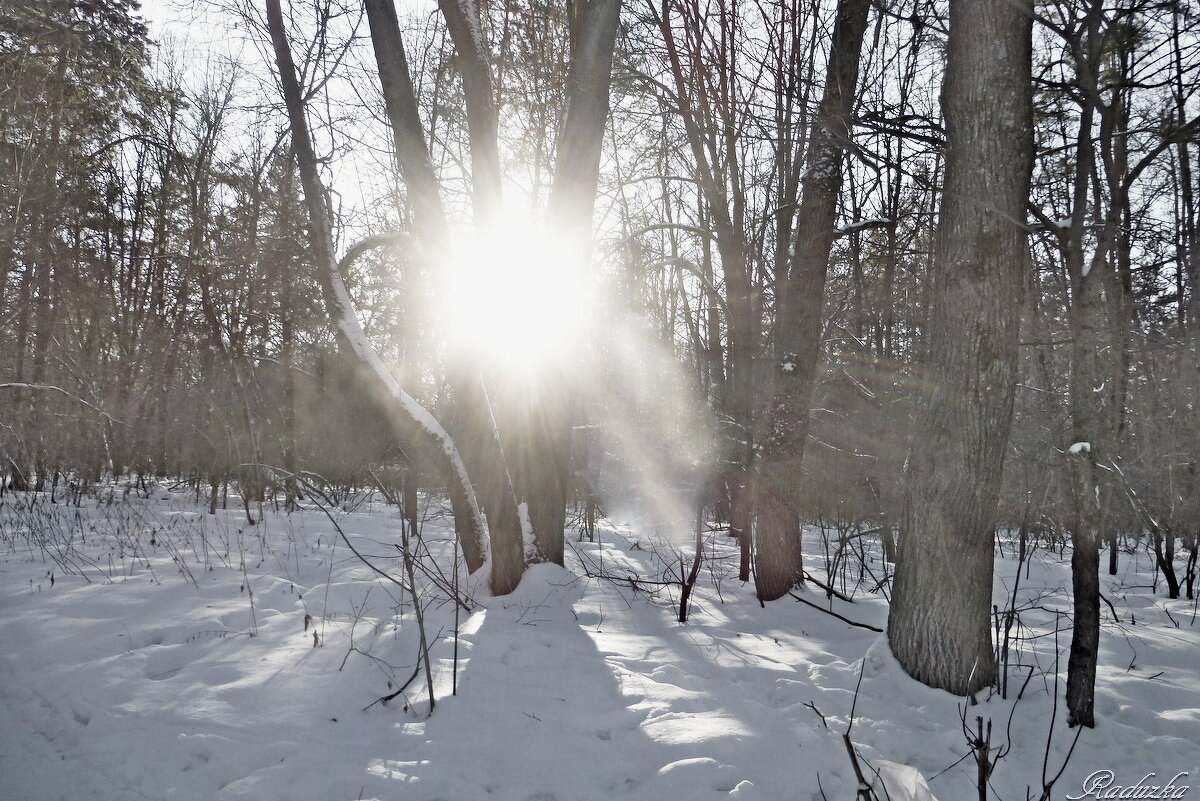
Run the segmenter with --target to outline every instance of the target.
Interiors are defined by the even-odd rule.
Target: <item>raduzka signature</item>
[[[1154,784],[1156,773],[1148,773],[1134,785],[1117,785],[1114,771],[1105,769],[1093,772],[1084,780],[1081,795],[1066,795],[1067,801],[1080,801],[1087,798],[1104,799],[1183,799],[1189,789],[1188,785],[1178,783],[1189,775],[1187,771],[1176,774],[1164,784]]]

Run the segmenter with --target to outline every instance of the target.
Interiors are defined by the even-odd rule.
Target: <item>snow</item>
[[[871,217],[873,218],[858,219],[850,222],[836,229],[837,236],[844,236],[859,231],[871,228],[885,226],[892,222],[891,218],[881,217]]]
[[[521,502],[516,505],[520,529],[522,534],[523,550],[526,561],[533,561],[538,554],[535,534],[529,513],[528,502]]]
[[[267,512],[263,523],[248,528],[237,505],[210,517],[185,494],[159,487],[149,500],[117,490],[74,506],[10,492],[0,498],[0,792],[5,801],[215,799],[346,801],[364,799],[560,801],[610,799],[844,799],[856,797],[858,783],[841,737],[847,730],[879,798],[974,799],[976,770],[962,724],[978,717],[993,721],[993,749],[1008,748],[990,778],[995,798],[1038,797],[1048,733],[1050,776],[1061,766],[1076,733],[1065,727],[1061,701],[1069,640],[1069,554],[1037,547],[1021,574],[1008,700],[981,692],[974,705],[906,678],[881,636],[789,600],[758,607],[752,587],[736,581],[736,544],[721,532],[712,533],[687,624],[675,622],[677,589],[628,579],[662,580],[692,546],[656,539],[642,520],[600,522],[595,543],[570,543],[568,568],[535,564],[511,596],[488,597],[485,575],[458,576],[471,608],[456,621],[448,583],[418,571],[438,701],[431,715],[422,671],[398,698],[383,704],[419,667],[417,631],[408,594],[376,576],[350,553],[321,511]],[[1195,742],[1200,729],[1196,603],[1153,592],[1153,561],[1144,549],[1121,555],[1121,574],[1101,579],[1120,621],[1105,606],[1097,696],[1098,729],[1084,731],[1051,797],[1079,796],[1096,771],[1112,771],[1114,786],[1132,786],[1152,772],[1181,786],[1199,775]],[[331,512],[355,546],[397,577],[401,522],[395,510],[364,494]],[[846,572],[831,577],[853,604],[808,589],[806,598],[857,622],[885,625],[888,601]],[[443,502],[431,499],[420,539],[449,578],[454,540]],[[1001,540],[994,603],[1005,610],[1018,568],[1012,542]],[[820,531],[808,530],[808,571],[827,580]],[[885,566],[872,546],[867,567],[880,575]]]

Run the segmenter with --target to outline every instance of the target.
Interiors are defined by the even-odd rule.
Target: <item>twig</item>
[[[871,785],[866,779],[859,764],[856,752],[848,732],[843,735],[843,741],[859,784],[857,794],[859,799],[863,801],[872,801],[874,794],[871,789]]]
[[[829,729],[828,723],[826,718],[819,710],[811,700],[803,705],[813,710],[815,714],[819,716],[825,728]]]
[[[25,390],[56,392],[92,410],[114,424],[125,426],[124,422],[112,416],[112,415],[62,388],[53,385],[33,384],[16,382],[0,383],[0,389]]]
[[[842,737],[846,749],[859,784],[856,796],[862,801],[878,801],[877,797],[863,773],[859,764],[858,757],[850,736],[855,721],[857,701],[859,697],[863,676],[865,672],[866,659],[864,657],[860,670],[853,698],[849,722],[846,730]]]
[[[430,708],[429,713],[431,716],[436,703],[429,651],[429,642],[426,635],[423,611],[415,580],[413,564],[413,555],[409,546],[412,534],[408,521],[402,518],[401,522],[403,562],[408,579],[408,588],[413,604],[415,617],[418,628],[422,660],[425,668]]]
[[[1113,615],[1116,623],[1121,623],[1121,620],[1114,607],[1110,600],[1102,593],[1100,593],[1100,598],[1106,603]]]

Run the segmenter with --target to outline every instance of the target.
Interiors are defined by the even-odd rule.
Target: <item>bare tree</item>
[[[443,468],[451,487],[451,498],[456,506],[463,506],[470,511],[455,518],[469,520],[471,529],[458,532],[468,564],[482,564],[481,554],[470,550],[481,546],[484,528],[465,466],[454,442],[442,426],[422,406],[403,390],[379,358],[364,333],[341,276],[333,245],[332,223],[305,114],[303,100],[287,36],[279,0],[266,0],[267,19],[292,135],[293,150],[300,172],[306,206],[308,210],[311,242],[329,315],[336,324],[345,354],[351,354],[368,369],[373,388],[389,416],[389,423],[402,441],[411,438],[415,432],[424,438]]]
[[[994,681],[996,668],[990,637],[993,540],[997,494],[1012,417],[1023,276],[1029,264],[1025,216],[1033,160],[1031,67],[1033,0],[952,0],[943,101],[947,132],[946,179],[937,236],[926,370],[936,389],[918,413],[909,477],[910,492],[902,529],[888,631],[890,647],[905,671],[923,683],[959,694],[970,694]]]
[[[756,519],[755,577],[759,600],[772,600],[784,596],[802,577],[800,518],[796,490],[809,428],[809,409],[818,374],[826,278],[834,239],[837,208],[842,182],[844,154],[851,145],[852,118],[863,38],[870,6],[868,0],[839,0],[831,45],[826,83],[809,144],[790,262],[782,282],[775,332],[777,358],[770,410],[764,415],[766,426],[753,496]]]

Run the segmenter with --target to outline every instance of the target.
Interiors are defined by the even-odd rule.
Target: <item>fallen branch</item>
[[[788,593],[797,601],[830,615],[852,626],[867,629],[882,634],[884,630],[869,624],[861,623],[851,620],[831,610],[826,609],[807,600],[799,596],[793,592]]]
[[[363,708],[364,713],[376,704],[380,703],[385,704],[391,700],[402,694],[417,676],[420,671],[420,664],[418,664],[410,677],[401,687],[391,694],[378,698],[370,704]]]
[[[854,603],[853,599],[839,592],[830,585],[825,584],[804,570],[804,579],[812,583],[826,591],[826,593],[835,596],[841,600],[850,603]]]

